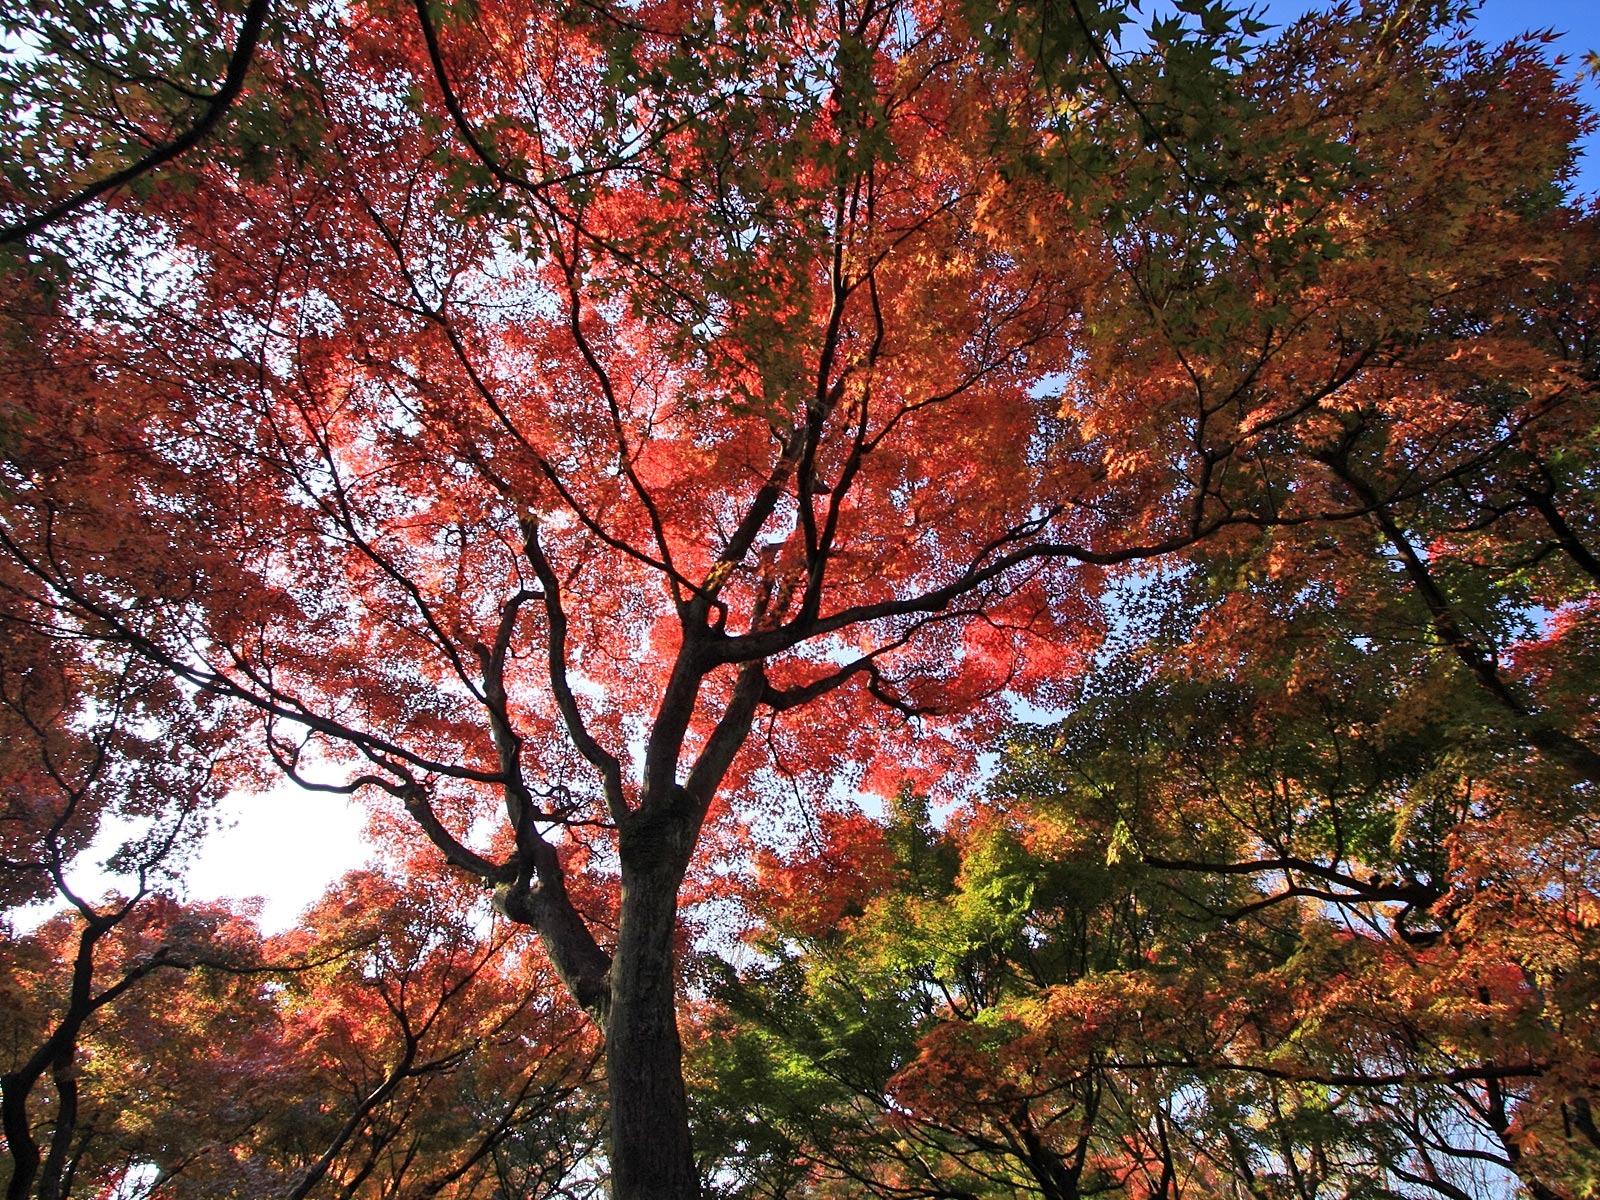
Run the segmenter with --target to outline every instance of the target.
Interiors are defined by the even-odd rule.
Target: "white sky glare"
[[[363,837],[368,813],[361,803],[338,795],[308,792],[288,782],[265,793],[233,793],[217,808],[217,828],[194,853],[184,876],[186,895],[195,900],[260,898],[262,905],[258,920],[265,933],[277,933],[292,927],[304,909],[316,900],[335,879],[369,859],[374,847]]]

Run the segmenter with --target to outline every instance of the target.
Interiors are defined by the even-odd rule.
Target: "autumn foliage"
[[[3,1079],[10,1196],[617,1196],[1471,1197],[1519,1188],[1539,1200],[1578,1200],[1600,1186],[1595,1115],[1596,462],[1596,216],[1568,194],[1574,140],[1593,123],[1536,38],[1488,47],[1447,12],[1381,3],[1316,12],[1283,29],[1199,0],[1136,31],[1118,4],[399,3],[219,7],[212,48],[190,50],[162,7],[47,5],[33,18],[38,64],[10,74],[0,361],[0,725],[0,896],[60,910],[9,927]],[[378,861],[336,883],[294,931],[266,935],[246,913],[182,900],[182,855],[222,791],[281,778],[368,802]],[[111,838],[114,892],[85,894],[72,865]]]

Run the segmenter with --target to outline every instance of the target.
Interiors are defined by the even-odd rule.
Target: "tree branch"
[[[0,245],[17,243],[76,212],[100,196],[118,188],[180,156],[197,145],[221,124],[229,109],[241,93],[272,0],[251,0],[246,8],[238,37],[220,88],[215,92],[200,119],[183,134],[165,145],[157,147],[129,166],[106,177],[53,204],[36,214],[0,229]]]

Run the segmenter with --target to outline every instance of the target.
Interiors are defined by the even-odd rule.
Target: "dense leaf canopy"
[[[531,1196],[1272,1197],[1587,1197],[1600,1187],[1594,837],[1599,782],[1596,215],[1568,194],[1574,142],[1593,124],[1537,38],[1486,46],[1448,5],[1346,4],[1276,30],[1220,2],[1186,1],[1142,24],[1120,4],[927,0],[220,4],[60,3],[4,9],[0,472],[0,897],[61,912],[8,925],[2,1082],[9,1196]],[[380,862],[341,881],[289,934],[264,936],[247,913],[181,901],[182,858],[219,793],[281,778],[369,801]],[[113,894],[88,894],[75,867],[112,846]]]

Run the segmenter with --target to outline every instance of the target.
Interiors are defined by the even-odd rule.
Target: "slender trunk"
[[[5,1200],[25,1200],[38,1186],[39,1194],[49,1200],[58,1189],[68,1144],[76,1128],[77,1086],[72,1070],[79,1030],[93,1012],[133,985],[150,967],[136,968],[127,972],[119,982],[96,996],[92,993],[95,948],[98,942],[121,917],[92,920],[80,931],[66,1007],[61,1020],[44,1043],[15,1071],[0,1078],[0,1118],[12,1167]],[[28,1100],[46,1071],[51,1071],[58,1090],[58,1107],[48,1158],[44,1157],[34,1135],[28,1112]]]
[[[65,1193],[63,1182],[71,1142],[77,1131],[78,1111],[78,1086],[75,1071],[75,1044],[67,1043],[51,1068],[58,1098],[56,1119],[51,1138],[50,1148],[39,1176],[38,1191],[39,1200],[58,1200]]]
[[[40,1151],[33,1137],[27,1113],[27,1099],[32,1082],[17,1075],[8,1075],[0,1079],[0,1108],[7,1147],[12,1166],[6,1193],[7,1200],[27,1200],[41,1160]]]
[[[625,837],[622,858],[623,883],[616,948],[611,969],[611,1002],[606,1028],[606,1060],[610,1108],[611,1200],[699,1200],[700,1184],[693,1154],[682,1068],[682,1049],[676,1021],[676,978],[674,948],[678,889],[684,873],[680,857],[661,845],[639,844]]]

